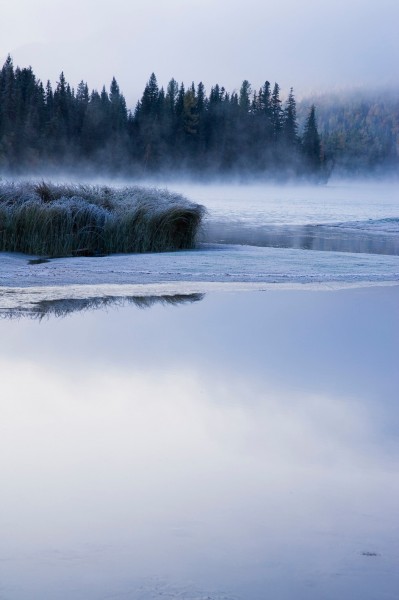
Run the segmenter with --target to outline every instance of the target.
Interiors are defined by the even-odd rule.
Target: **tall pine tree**
[[[320,171],[322,162],[321,155],[321,142],[318,130],[315,110],[315,106],[313,104],[310,109],[309,114],[306,120],[304,131],[302,138],[302,146],[306,162],[310,170],[316,173]]]

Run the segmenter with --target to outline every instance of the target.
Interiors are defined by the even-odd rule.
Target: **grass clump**
[[[43,182],[0,183],[0,251],[20,252],[42,256],[57,257],[122,253],[159,252],[193,248],[205,209],[200,205],[192,203],[180,195],[163,190],[135,186],[118,189],[106,186],[66,185]]]

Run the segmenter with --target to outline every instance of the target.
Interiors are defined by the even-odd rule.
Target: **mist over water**
[[[203,230],[202,239],[209,243],[241,244],[326,251],[386,254],[399,255],[399,186],[395,183],[371,182],[342,183],[314,186],[294,186],[290,185],[274,186],[261,185],[209,186],[176,186],[180,190],[204,204],[208,210],[208,217]]]
[[[188,173],[186,178],[165,177],[161,174],[156,178],[140,180],[140,185],[172,192],[179,192],[192,201],[204,205],[207,211],[198,241],[214,244],[240,244],[254,246],[308,249],[312,250],[399,255],[399,182],[393,179],[335,179],[326,184],[319,185],[283,183],[277,185],[250,178],[223,178],[216,182],[204,183],[200,181],[194,182]],[[129,179],[79,175],[75,172],[67,175],[52,173],[51,180],[64,184],[66,180],[76,183],[88,183],[96,185],[110,185],[115,189],[138,183]]]

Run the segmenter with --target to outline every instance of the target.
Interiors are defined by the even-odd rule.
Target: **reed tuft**
[[[193,248],[205,210],[201,205],[191,203],[181,195],[164,190],[134,186],[117,189],[106,186],[72,185],[55,184],[47,182],[34,183],[30,182],[12,183],[0,182],[0,251],[21,252],[40,256],[57,257],[122,253],[161,252]]]

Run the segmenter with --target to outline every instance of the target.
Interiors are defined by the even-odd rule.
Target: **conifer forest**
[[[399,103],[384,104],[383,109],[370,102],[363,101],[360,110],[337,105],[321,106],[322,128],[319,119],[319,108],[312,102],[297,104],[292,87],[287,98],[282,98],[280,85],[266,81],[260,89],[254,90],[246,79],[238,91],[228,92],[219,84],[213,85],[208,94],[202,82],[186,87],[171,78],[166,88],[159,87],[155,74],[151,75],[141,97],[134,109],[130,110],[115,78],[108,89],[90,91],[87,84],[82,80],[75,90],[61,73],[54,89],[49,81],[45,86],[36,76],[31,68],[15,68],[9,55],[0,72],[0,173],[39,172],[44,169],[77,169],[91,171],[105,170],[110,174],[139,177],[162,173],[189,173],[199,176],[225,175],[231,173],[262,176],[327,178],[332,169],[337,166],[350,171],[374,170],[398,167]]]

